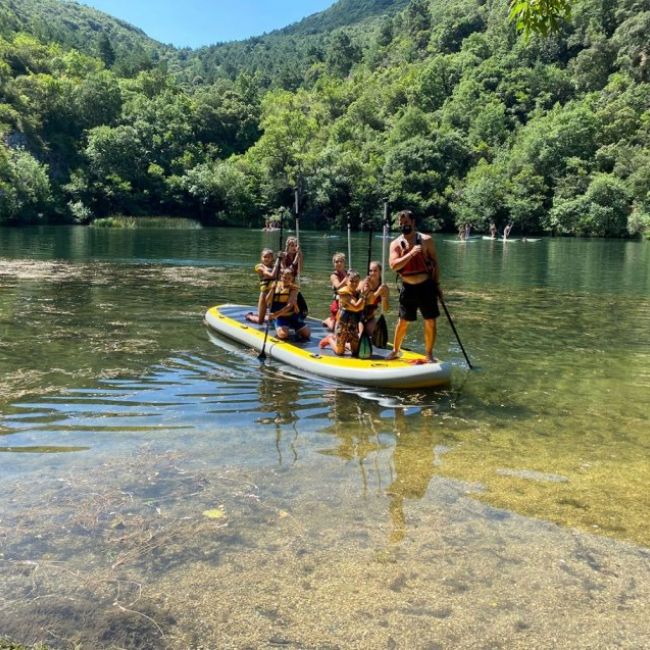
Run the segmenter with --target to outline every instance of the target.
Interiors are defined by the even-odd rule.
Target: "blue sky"
[[[163,43],[170,43],[179,47],[189,46],[194,48],[219,42],[244,39],[286,26],[307,16],[325,9],[334,4],[335,0],[78,0],[83,4],[93,7],[140,28],[151,37]]]

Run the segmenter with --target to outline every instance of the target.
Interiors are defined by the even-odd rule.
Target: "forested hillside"
[[[305,82],[313,65],[330,59],[340,46],[341,33],[336,40],[332,38],[332,33],[343,28],[348,39],[343,45],[351,51],[353,58],[361,59],[363,49],[370,45],[384,23],[390,23],[391,17],[409,4],[409,0],[339,0],[326,10],[309,16],[297,23],[264,35],[237,42],[222,43],[199,49],[191,56],[183,57],[178,66],[179,77],[193,84],[211,82],[221,78],[235,79],[241,73],[255,75],[258,84],[263,87],[282,87],[288,90],[295,90]]]
[[[119,75],[126,76],[151,67],[176,54],[174,47],[163,45],[148,37],[143,31],[132,25],[89,7],[72,1],[48,0],[0,0],[0,34],[5,37],[18,32],[28,33],[44,42],[54,42],[64,47],[77,49],[86,54],[100,58]]]
[[[35,28],[37,13],[26,23],[7,0],[2,0],[0,57],[0,222],[19,223],[48,219],[85,222],[109,214],[196,214],[206,223],[256,225],[290,206],[294,188],[299,186],[304,222],[337,226],[350,214],[355,225],[377,218],[385,195],[394,207],[410,206],[433,228],[450,229],[465,221],[484,229],[490,221],[515,223],[520,232],[621,236],[650,230],[650,0],[575,0],[570,19],[550,38],[518,36],[507,20],[507,4],[499,0],[413,0],[394,15],[376,15],[381,2],[368,2],[368,20],[339,30],[335,12],[256,40],[193,51],[169,51],[126,25],[123,37],[134,36],[147,57],[142,67],[120,65],[117,26],[108,38],[115,59],[98,49],[104,28],[75,42]],[[358,8],[365,3],[346,0],[333,9]],[[35,8],[55,3],[14,3]]]
[[[340,0],[324,11],[307,17],[302,20],[279,31],[286,34],[307,34],[327,32],[342,27],[349,27],[361,23],[365,23],[378,16],[389,16],[404,8],[409,4],[409,0]]]

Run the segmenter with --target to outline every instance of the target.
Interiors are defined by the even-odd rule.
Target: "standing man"
[[[401,235],[391,242],[389,262],[391,268],[401,276],[402,286],[399,296],[399,319],[395,331],[393,349],[386,359],[395,359],[399,357],[402,343],[409,323],[417,319],[417,309],[421,311],[424,322],[425,354],[428,362],[436,362],[433,352],[436,336],[436,320],[439,315],[438,296],[442,297],[442,292],[439,286],[439,266],[433,239],[428,235],[416,232],[415,217],[411,211],[403,210],[397,214]]]

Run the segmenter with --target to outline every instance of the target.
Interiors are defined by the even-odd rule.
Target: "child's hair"
[[[350,282],[351,281],[356,280],[360,280],[360,275],[357,271],[350,269],[348,272],[347,276]]]
[[[262,258],[269,254],[273,255],[273,250],[269,248],[263,248],[261,252],[261,258]]]
[[[332,260],[332,262],[334,265],[337,261],[341,260],[345,261],[346,257],[344,253],[338,252],[333,255]]]
[[[288,250],[289,246],[292,244],[298,245],[298,240],[295,236],[291,236],[287,238],[285,246],[285,250]]]

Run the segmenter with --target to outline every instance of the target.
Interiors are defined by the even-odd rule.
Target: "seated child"
[[[336,317],[339,307],[338,294],[338,290],[347,284],[347,273],[345,268],[346,260],[344,253],[336,252],[333,257],[332,261],[334,269],[330,276],[330,281],[333,292],[333,298],[330,304],[329,309],[330,313],[328,317],[321,322],[328,330],[334,330],[336,322]]]
[[[387,285],[383,283],[382,274],[382,265],[377,261],[371,261],[369,267],[369,276],[360,284],[360,290],[367,295],[367,298],[362,317],[363,327],[371,338],[380,312],[389,310],[389,289]]]
[[[248,321],[256,323],[264,323],[267,306],[266,297],[271,283],[274,278],[275,269],[273,263],[274,261],[273,250],[266,248],[261,251],[261,261],[254,267],[260,282],[259,287],[258,310],[257,316],[251,312],[248,312],[245,317]]]
[[[272,283],[266,299],[271,308],[269,315],[269,320],[276,320],[276,334],[280,340],[288,340],[293,329],[301,339],[308,340],[310,336],[310,328],[305,323],[300,314],[297,304],[297,296],[300,288],[294,282],[294,274],[291,268],[285,268],[279,281]]]
[[[347,276],[347,284],[339,290],[339,307],[334,334],[326,337],[318,344],[322,348],[331,345],[337,355],[343,355],[347,345],[353,356],[357,356],[359,344],[359,324],[366,300],[366,295],[359,290],[360,276],[358,272],[350,270]]]

